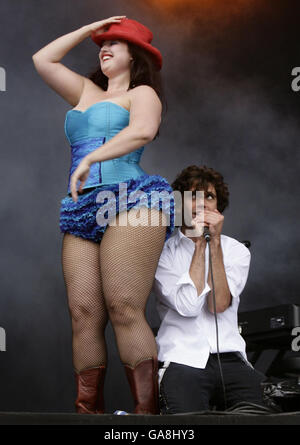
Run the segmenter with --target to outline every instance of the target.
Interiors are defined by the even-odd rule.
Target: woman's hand
[[[70,184],[70,189],[73,201],[77,202],[78,196],[78,192],[81,193],[83,189],[83,187],[85,183],[88,178],[90,171],[90,162],[89,164],[85,158],[84,158],[77,167],[73,173],[71,177]],[[76,190],[78,179],[80,183],[77,193],[77,188]]]
[[[106,31],[106,27],[114,23],[120,23],[122,19],[123,19],[127,16],[114,16],[107,19],[95,22],[91,24],[86,26],[86,28],[91,32],[89,33],[95,36],[101,34]]]

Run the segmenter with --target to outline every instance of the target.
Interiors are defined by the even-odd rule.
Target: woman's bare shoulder
[[[161,103],[160,99],[157,93],[153,87],[146,85],[140,85],[129,90],[129,96],[131,103],[136,102],[144,101],[145,102],[154,102]]]
[[[138,86],[137,86],[128,91],[132,96],[149,95],[157,96],[157,94],[154,88],[148,85],[140,85]]]

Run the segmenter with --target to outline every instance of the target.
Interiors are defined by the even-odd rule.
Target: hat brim
[[[150,44],[145,42],[140,41],[140,40],[125,30],[111,31],[107,31],[97,36],[95,32],[91,34],[91,38],[96,44],[100,46],[103,41],[108,40],[116,39],[120,40],[124,40],[133,43],[151,53],[154,58],[155,63],[158,70],[162,69],[162,56],[159,50]]]

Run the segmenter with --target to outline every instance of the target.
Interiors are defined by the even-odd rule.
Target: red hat
[[[140,47],[151,53],[154,58],[158,71],[162,66],[162,55],[158,49],[151,45],[151,42],[153,38],[153,34],[147,27],[136,21],[131,19],[123,18],[120,23],[112,23],[105,32],[104,32],[96,36],[96,31],[92,32],[91,37],[94,42],[99,45],[105,40],[119,39],[134,43]]]

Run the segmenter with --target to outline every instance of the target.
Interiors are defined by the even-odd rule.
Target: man
[[[208,167],[189,166],[180,173],[172,185],[173,189],[181,192],[184,212],[183,224],[165,244],[158,264],[153,287],[157,300],[157,307],[161,320],[161,325],[156,338],[158,347],[158,358],[161,364],[160,374],[160,396],[162,413],[169,414],[207,410],[213,407],[222,410],[241,402],[249,402],[263,405],[261,383],[264,379],[263,375],[255,370],[247,360],[244,341],[239,333],[237,317],[239,297],[245,286],[248,274],[250,261],[250,252],[242,243],[222,234],[224,220],[223,211],[228,205],[229,192],[221,174]],[[214,304],[212,283],[209,264],[209,250],[207,242],[202,234],[204,226],[208,227],[211,238],[210,242],[215,300]],[[201,212],[196,204],[196,190],[203,190],[204,200]],[[216,335],[216,321],[214,313],[214,306],[216,310],[218,335]],[[190,190],[190,198],[184,192]],[[193,219],[188,220],[188,213]],[[220,355],[218,360],[218,345]]]

